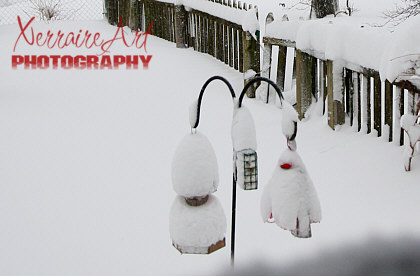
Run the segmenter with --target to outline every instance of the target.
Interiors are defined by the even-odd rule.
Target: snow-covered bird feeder
[[[226,218],[222,207],[218,199],[212,195],[208,195],[203,203],[197,206],[191,205],[181,196],[176,197],[171,209],[170,214],[169,228],[173,246],[182,254],[209,254],[226,246],[225,245]]]
[[[235,107],[233,117],[231,133],[234,152],[234,177],[238,186],[245,190],[254,190],[258,188],[258,168],[256,148],[257,148],[255,125],[254,121],[248,109],[244,106],[239,108],[237,102],[235,102]]]
[[[268,222],[275,223],[283,229],[288,230],[296,237],[303,238],[309,238],[312,236],[311,229],[311,224],[321,222],[321,209],[319,200],[314,186],[302,160],[298,154],[294,151],[287,149],[281,155],[272,177],[264,189],[261,200],[261,214],[264,222]]]
[[[257,154],[254,150],[250,149],[246,149],[235,153],[235,178],[237,183],[242,189],[247,190],[256,190],[258,187],[258,173],[257,158]]]
[[[223,210],[217,198],[210,194],[217,190],[219,180],[217,160],[213,148],[205,135],[193,131],[193,133],[186,135],[180,143],[176,150],[172,163],[172,182],[175,192],[179,195],[175,200],[170,213],[170,233],[173,246],[183,254],[209,254],[225,246],[226,218]]]

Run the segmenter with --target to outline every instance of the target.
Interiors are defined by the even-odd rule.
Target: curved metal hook
[[[281,89],[271,80],[267,78],[263,77],[256,77],[252,79],[245,85],[245,86],[242,91],[239,98],[239,103],[238,107],[240,108],[242,104],[242,101],[246,92],[253,83],[260,81],[264,81],[268,83],[273,86],[277,93],[280,99],[280,101],[281,103],[284,98],[282,94]]]
[[[229,81],[228,81],[224,78],[220,76],[213,76],[206,81],[201,90],[199,96],[197,106],[197,114],[196,121],[193,127],[193,128],[197,128],[199,123],[200,113],[201,108],[201,104],[204,92],[208,85],[214,80],[220,80],[224,82],[228,87],[230,91],[233,100],[234,98],[235,100],[236,96],[234,90],[232,86]]]

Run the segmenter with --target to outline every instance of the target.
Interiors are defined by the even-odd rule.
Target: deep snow
[[[226,77],[238,92],[243,88],[243,75],[214,59],[190,49],[176,49],[174,44],[150,36],[148,42],[148,53],[154,55],[147,70],[106,70],[102,71],[54,70],[12,70],[10,62],[14,43],[18,35],[18,25],[0,26],[0,170],[0,275],[196,275],[217,274],[229,266],[229,246],[208,256],[182,256],[172,247],[169,232],[169,210],[176,195],[171,184],[171,161],[177,145],[189,130],[189,104],[197,98],[201,87],[208,78],[217,74]],[[313,239],[295,239],[288,232],[261,222],[259,206],[262,190],[270,178],[278,157],[286,145],[281,128],[281,109],[246,98],[244,102],[251,112],[255,121],[258,142],[259,188],[256,192],[238,190],[236,264],[238,270],[258,258],[272,264],[285,264],[306,259],[324,250],[377,237],[389,238],[410,235],[420,238],[420,222],[417,218],[420,207],[420,161],[418,157],[413,160],[413,172],[405,173],[403,165],[403,149],[374,136],[356,133],[348,126],[334,132],[327,127],[326,118],[313,116],[310,120],[300,123],[298,138],[299,152],[317,189],[323,212],[323,221],[312,226]],[[208,88],[202,105],[199,131],[206,133],[215,150],[219,166],[220,184],[215,195],[219,198],[229,223],[232,173],[232,145],[230,137],[232,102],[224,83],[212,83]],[[37,29],[75,31],[82,29],[97,31],[108,37],[114,36],[115,28],[102,21],[84,22],[35,23]],[[18,49],[19,54],[87,54],[87,50],[68,49],[64,51],[40,49],[22,45]],[[112,48],[112,54],[144,54],[117,44]],[[227,244],[230,244],[228,223]]]

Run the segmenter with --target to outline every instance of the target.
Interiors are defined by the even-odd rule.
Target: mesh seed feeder
[[[238,103],[236,102],[233,116],[231,134],[232,137],[234,166],[234,177],[238,186],[245,190],[254,190],[258,188],[258,178],[257,155],[256,151],[257,147],[255,125],[254,121],[248,109],[244,106],[240,108],[238,107]]]

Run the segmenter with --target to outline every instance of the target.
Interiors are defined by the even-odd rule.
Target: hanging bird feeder
[[[246,149],[235,153],[235,178],[238,185],[245,190],[256,190],[258,187],[258,173],[257,158],[257,154],[254,150],[250,149]]]

